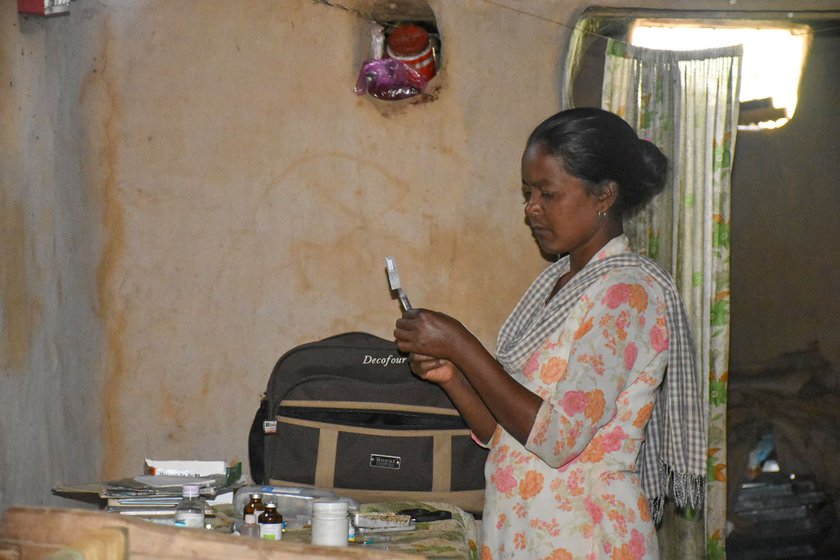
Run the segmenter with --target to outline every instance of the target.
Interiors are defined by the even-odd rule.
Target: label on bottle
[[[175,525],[180,526],[198,528],[204,528],[204,514],[200,512],[187,512],[177,511],[175,517]]]
[[[257,522],[257,515],[253,513],[249,513],[244,515],[244,520],[246,524],[256,524]]]
[[[268,524],[260,524],[260,538],[267,540],[282,540],[282,529],[280,523],[272,523]]]

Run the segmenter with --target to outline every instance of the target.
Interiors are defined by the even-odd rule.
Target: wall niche
[[[356,53],[357,91],[375,105],[385,116],[401,112],[408,106],[429,103],[438,99],[444,80],[443,43],[434,11],[426,0],[358,0],[354,2],[347,2],[341,7],[352,11],[359,16]],[[401,63],[412,69],[409,76],[400,81],[399,77],[404,75]]]

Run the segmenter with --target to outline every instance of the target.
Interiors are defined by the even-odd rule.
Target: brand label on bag
[[[365,355],[363,359],[363,365],[376,365],[387,366],[391,365],[402,364],[406,362],[407,358],[408,357],[396,355],[390,355],[382,357],[378,357],[369,355]]]
[[[277,433],[277,420],[264,420],[263,423],[263,430],[265,434],[272,434]]]
[[[396,470],[400,469],[401,457],[373,454],[371,454],[370,459],[370,467],[393,469]]]

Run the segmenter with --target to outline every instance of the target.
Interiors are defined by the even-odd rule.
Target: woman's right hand
[[[412,372],[418,377],[424,380],[441,385],[449,383],[461,374],[457,367],[450,361],[421,354],[412,353],[408,356]]]
[[[417,308],[404,311],[401,318],[396,321],[394,335],[399,351],[407,353],[414,353],[447,359],[457,363],[456,354],[463,350],[471,342],[470,333],[459,321],[442,313],[424,309]]]

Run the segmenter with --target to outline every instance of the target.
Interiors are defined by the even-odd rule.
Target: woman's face
[[[607,218],[598,215],[599,211],[606,210],[606,204],[587,189],[587,182],[566,172],[559,158],[546,154],[543,148],[538,145],[527,148],[522,159],[522,190],[525,201],[525,215],[534,235],[544,252],[549,254],[578,253],[582,250],[587,262],[604,243],[600,235]]]

